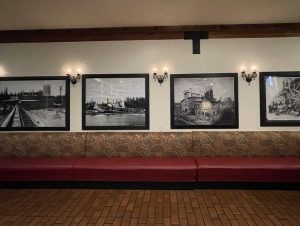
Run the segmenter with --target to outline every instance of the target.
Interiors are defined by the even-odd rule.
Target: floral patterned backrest
[[[136,157],[176,157],[193,156],[192,147],[192,132],[121,132],[98,132],[94,133],[87,133],[86,156],[98,156],[113,157],[117,156]]]
[[[83,157],[85,156],[85,147],[86,133],[53,132],[39,133],[32,133],[0,133],[0,156],[3,157],[60,157],[72,156]]]
[[[294,131],[275,131],[269,132],[265,131],[261,132],[228,132],[223,131],[221,132],[193,132],[193,152],[200,156],[300,156],[300,132]]]
[[[90,132],[86,133],[82,132],[58,132],[0,133],[0,157],[58,157],[75,156],[79,157],[90,156],[115,157],[119,156],[128,157],[177,157],[200,156],[296,156],[300,157],[300,132],[294,131],[261,132],[223,131],[211,132],[213,131],[197,132]]]

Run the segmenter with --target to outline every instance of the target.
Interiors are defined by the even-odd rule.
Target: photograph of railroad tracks
[[[69,130],[69,83],[66,77],[56,76],[46,77],[12,77],[0,78],[0,130]]]
[[[261,72],[260,75],[261,102],[261,126],[300,126],[300,72]]]

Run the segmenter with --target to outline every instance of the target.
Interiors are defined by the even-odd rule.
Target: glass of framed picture
[[[69,110],[69,91],[70,89],[68,77],[64,76],[36,76],[34,77],[4,77],[0,78],[0,130],[7,131],[27,131],[31,130],[35,131],[68,130],[70,129]]]
[[[149,130],[149,74],[87,74],[83,75],[82,108],[82,127],[86,130]]]
[[[213,74],[174,74],[170,76],[171,78],[171,129],[202,129],[225,128],[239,128],[238,101],[238,93],[237,74],[233,73],[217,73]]]
[[[296,71],[292,72],[260,72],[260,116],[261,126],[300,126],[300,71]]]

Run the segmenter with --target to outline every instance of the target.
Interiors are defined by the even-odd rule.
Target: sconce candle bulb
[[[153,77],[156,82],[156,79],[161,86],[162,84],[168,77],[168,74],[166,66],[164,69],[164,73],[162,74],[158,74],[155,67],[153,70]]]

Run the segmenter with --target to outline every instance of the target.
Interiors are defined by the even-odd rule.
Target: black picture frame
[[[170,85],[171,129],[234,129],[239,128],[239,118],[238,95],[238,73],[202,73],[200,74],[172,74],[170,77]],[[214,95],[214,91],[220,94],[224,92],[225,101],[220,98],[217,101]],[[198,89],[196,94],[193,89]],[[209,89],[208,85],[212,86]],[[228,96],[225,95],[228,91]]]
[[[70,82],[68,76],[28,76],[24,77],[0,77],[0,131],[70,131]]]
[[[149,74],[136,74],[83,74],[82,79],[82,130],[149,130]],[[87,90],[99,100],[87,100]],[[101,94],[95,83],[97,78],[102,85],[100,86]],[[108,86],[113,87],[116,93],[106,90]],[[99,94],[95,94],[94,90],[98,90]],[[117,85],[117,83],[122,83],[122,85]],[[119,95],[119,98],[117,93],[124,93]],[[135,106],[143,106],[143,108],[137,107]],[[98,118],[92,116],[95,114]],[[88,90],[86,86],[90,86]],[[93,110],[96,106],[97,110]],[[88,85],[89,79],[91,81]],[[107,97],[106,100],[103,98]]]
[[[296,126],[300,126],[300,71],[285,71],[280,72],[259,72],[260,78],[260,125],[263,127],[273,126],[275,127],[286,126],[291,127]]]

